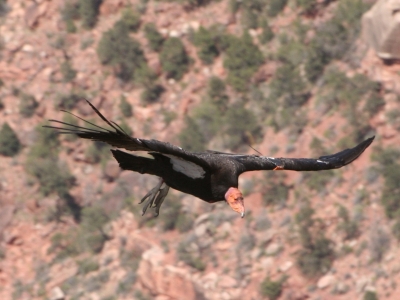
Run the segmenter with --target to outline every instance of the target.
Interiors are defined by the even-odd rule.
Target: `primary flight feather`
[[[170,187],[185,193],[190,194],[210,203],[221,201],[226,201],[234,211],[239,212],[243,218],[245,212],[243,196],[238,187],[238,176],[246,171],[267,170],[318,171],[341,168],[357,159],[372,142],[374,137],[369,138],[353,148],[344,150],[332,155],[322,156],[316,159],[308,158],[278,158],[255,155],[232,154],[214,151],[196,152],[191,152],[169,143],[152,139],[150,140],[132,137],[125,133],[119,125],[106,119],[90,102],[86,100],[99,117],[112,128],[106,129],[75,116],[92,126],[91,128],[83,127],[56,120],[49,121],[63,125],[63,127],[51,126],[44,126],[56,130],[61,134],[74,134],[82,138],[107,143],[114,147],[134,151],[145,151],[153,157],[151,158],[140,156],[117,150],[110,150],[122,169],[147,174],[158,176],[160,180],[157,186],[144,196],[140,203],[146,201],[143,210],[143,215],[149,206],[154,207],[157,216],[162,203],[167,195]]]

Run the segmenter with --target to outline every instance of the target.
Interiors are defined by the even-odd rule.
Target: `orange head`
[[[225,198],[227,202],[231,207],[236,212],[240,213],[242,218],[244,217],[245,211],[243,196],[242,193],[236,188],[233,187],[229,188],[225,195]]]

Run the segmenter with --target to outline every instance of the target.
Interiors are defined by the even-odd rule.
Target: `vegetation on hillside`
[[[16,134],[6,121],[2,126],[0,130],[0,155],[9,156],[14,156],[18,154],[21,148],[21,144]]]
[[[157,29],[157,28],[154,23],[149,23],[144,26],[144,29],[145,35],[148,41],[149,46],[153,51],[157,51],[157,52],[161,50],[164,40],[163,36],[161,35]]]
[[[302,248],[297,254],[297,264],[300,270],[305,276],[314,277],[328,272],[331,266],[335,256],[333,246],[333,242],[324,235],[324,231],[321,227],[322,224],[320,220],[313,218],[315,211],[307,202],[302,207],[296,216],[296,220],[299,230],[299,237]]]
[[[168,78],[172,78],[178,80],[180,80],[183,76],[189,69],[190,60],[188,55],[182,42],[179,38],[173,37],[169,37],[163,44],[162,49],[160,53],[160,59],[161,65]]]
[[[80,19],[84,28],[89,29],[93,28],[96,24],[100,6],[103,0],[77,0],[79,1],[67,0],[65,4],[61,11],[61,14],[64,21],[66,23],[67,31],[72,33],[77,31],[74,20]]]
[[[123,22],[116,22],[111,29],[103,33],[101,40],[99,42],[97,49],[97,53],[102,64],[113,66],[115,69],[116,75],[121,79],[126,82],[134,79],[138,69],[145,65],[146,60],[140,43],[129,35],[130,28]]]
[[[36,140],[33,146],[30,147],[27,159],[25,164],[25,168],[28,173],[36,179],[39,184],[39,190],[44,197],[54,193],[58,195],[63,201],[62,205],[56,207],[56,211],[54,212],[54,216],[57,220],[64,212],[68,212],[72,214],[76,220],[80,220],[80,208],[79,206],[69,192],[75,183],[75,179],[64,162],[59,161],[58,157],[59,147],[60,143],[58,139],[58,134],[54,131],[43,127],[40,124],[36,129]]]
[[[232,35],[225,38],[226,55],[224,61],[224,67],[229,71],[227,81],[236,91],[243,92],[248,89],[248,85],[251,78],[264,61],[263,55],[257,46],[253,42],[251,37],[248,33],[244,33],[242,37],[237,37]]]
[[[231,0],[223,2],[210,0],[167,0],[178,4],[137,1],[114,12],[111,4],[101,0],[69,0],[61,5],[61,33],[46,32],[56,58],[49,89],[42,94],[32,84],[11,86],[6,74],[0,96],[0,111],[15,129],[15,113],[25,118],[23,130],[16,135],[6,121],[0,130],[0,156],[20,156],[8,160],[11,169],[21,158],[28,175],[24,182],[34,193],[38,211],[46,210],[45,222],[60,222],[51,236],[51,246],[48,251],[54,265],[66,261],[76,267],[76,274],[59,284],[66,296],[76,300],[87,297],[84,291],[97,292],[113,277],[113,268],[122,267],[123,273],[113,294],[101,297],[111,300],[121,296],[145,299],[135,284],[142,254],[148,250],[146,243],[132,245],[126,235],[110,236],[111,221],[124,209],[132,213],[136,228],[155,227],[155,232],[179,231],[180,242],[166,234],[160,245],[165,253],[172,251],[180,268],[200,273],[214,269],[238,282],[257,281],[259,296],[274,300],[285,295],[285,278],[270,272],[254,279],[250,263],[284,252],[292,254],[299,271],[314,282],[326,272],[334,273],[333,262],[345,255],[361,256],[362,251],[369,249],[368,266],[386,261],[392,235],[400,242],[400,190],[397,182],[400,177],[400,151],[390,147],[375,147],[372,167],[365,173],[347,179],[345,171],[308,172],[294,181],[293,174],[270,172],[260,179],[241,178],[240,186],[245,195],[256,191],[261,193],[262,212],[248,210],[239,238],[231,235],[234,217],[221,215],[213,205],[195,207],[184,199],[176,199],[171,191],[158,218],[154,219],[150,213],[140,218],[139,198],[152,182],[144,176],[132,177],[127,173],[109,182],[87,184],[84,178],[106,173],[111,157],[108,145],[99,142],[81,143],[72,135],[58,136],[51,130],[40,127],[28,130],[36,120],[49,117],[48,98],[57,110],[66,110],[90,120],[95,127],[94,114],[80,105],[83,98],[92,99],[129,134],[134,121],[135,137],[160,138],[159,129],[170,127],[180,146],[189,151],[216,150],[249,153],[249,145],[266,155],[296,156],[309,147],[309,155],[317,157],[331,153],[332,149],[347,148],[373,134],[376,115],[385,109],[388,113],[379,122],[388,122],[391,130],[400,130],[400,115],[396,109],[385,108],[388,93],[396,93],[357,70],[362,56],[357,40],[360,30],[360,18],[369,6],[361,0],[316,1],[312,0]],[[221,24],[200,21],[200,28],[189,18],[184,26],[180,21],[204,11],[212,15],[225,4],[229,4],[229,22]],[[41,287],[35,296],[45,298],[49,276],[36,277],[34,283],[24,286],[16,279],[14,286],[16,300]],[[380,212],[374,205],[379,200],[391,226],[391,235],[385,226],[375,226],[365,233],[370,217],[362,212],[373,207],[375,214]],[[338,205],[324,210],[323,196],[346,181],[358,187],[353,191],[333,193]],[[75,54],[80,45],[86,55],[97,51],[97,58],[103,66],[94,68]],[[109,239],[120,248],[107,258],[100,254]],[[87,126],[67,113],[62,120],[77,126]],[[0,40],[0,59],[10,56],[9,47]],[[270,127],[289,142],[284,146],[276,142]],[[377,292],[363,291],[363,299],[378,299]],[[310,204],[306,199],[318,194],[322,202]],[[0,0],[0,16],[11,2]],[[177,23],[164,15],[177,10]],[[318,218],[320,207],[333,219]],[[329,124],[318,125],[333,117],[343,120]],[[227,265],[233,253],[237,256],[237,264]],[[280,246],[276,253],[266,251],[271,245]],[[140,188],[140,193],[133,192],[131,180]],[[67,155],[73,158],[74,168],[64,159]],[[18,137],[27,137],[23,150]],[[266,131],[269,141],[260,145]],[[372,282],[382,275],[378,269]],[[7,186],[1,178],[0,190]],[[359,188],[364,179],[370,184]],[[7,255],[0,248],[0,259]],[[198,218],[197,211],[208,212]],[[393,100],[393,107],[397,108],[398,100]],[[290,19],[293,23],[279,26]],[[328,292],[336,293],[336,285]],[[314,129],[325,128],[323,133]],[[15,97],[15,104],[8,98]]]

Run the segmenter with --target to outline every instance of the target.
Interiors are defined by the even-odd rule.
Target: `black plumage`
[[[244,214],[243,198],[238,188],[238,176],[244,172],[258,170],[283,170],[306,171],[319,171],[340,168],[352,162],[359,157],[372,142],[374,137],[369,138],[353,148],[344,150],[332,155],[322,156],[317,159],[303,158],[277,158],[255,155],[232,154],[214,151],[196,152],[190,152],[171,144],[153,139],[149,140],[132,137],[125,133],[123,129],[115,123],[106,119],[91,103],[87,101],[100,118],[110,126],[111,130],[103,128],[77,117],[87,123],[91,124],[92,128],[83,127],[55,120],[50,121],[64,125],[64,127],[44,126],[57,130],[62,134],[75,134],[81,138],[104,142],[114,147],[134,151],[146,151],[152,158],[135,155],[118,150],[110,150],[122,169],[161,177],[160,183],[143,198],[141,202],[149,198],[143,209],[143,214],[149,206],[155,206],[157,215],[162,203],[168,192],[169,187],[195,196],[207,202],[226,201],[231,205],[234,210]],[[235,204],[243,207],[238,209],[234,208]]]

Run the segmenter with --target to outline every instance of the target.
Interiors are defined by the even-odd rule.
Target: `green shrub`
[[[110,220],[102,208],[97,206],[92,206],[83,208],[81,214],[81,221],[79,235],[77,239],[84,250],[89,250],[94,253],[100,253],[104,245],[108,238],[103,229],[104,225]]]
[[[216,27],[212,27],[209,29],[205,29],[204,27],[200,27],[198,31],[194,33],[193,38],[193,42],[195,46],[199,48],[198,53],[199,58],[206,64],[212,64],[214,60],[220,53],[220,49],[219,45],[220,41],[220,35]]]
[[[177,251],[177,255],[178,259],[182,261],[188,265],[200,271],[204,271],[206,269],[206,265],[199,255],[194,254],[188,251],[188,247],[189,245],[184,241],[183,241],[179,243]]]
[[[37,158],[54,158],[58,156],[58,148],[60,144],[58,137],[59,137],[56,131],[51,129],[45,128],[40,125],[35,128],[36,139],[35,142],[31,147],[28,156],[34,160]],[[41,125],[48,125],[48,123],[44,123]]]
[[[130,7],[123,9],[121,19],[117,22],[123,23],[123,25],[127,27],[129,31],[133,32],[137,32],[141,25],[140,14],[134,10]]]
[[[379,299],[376,293],[376,292],[371,291],[367,291],[364,293],[363,300],[377,300]]]
[[[122,294],[122,295],[126,295],[132,291],[132,288],[135,283],[137,278],[136,271],[128,271],[122,280],[119,281],[118,286],[116,293],[119,295]],[[135,299],[141,300],[140,299],[140,298],[135,295]]]
[[[274,176],[266,175],[265,178],[265,182],[263,185],[263,193],[262,191],[264,203],[267,205],[284,205],[288,198],[290,187],[284,182],[286,175],[279,173]]]
[[[202,132],[202,130],[191,117],[187,116],[185,119],[185,124],[184,128],[179,135],[179,138],[181,147],[188,151],[202,151],[206,149],[206,141]]]
[[[331,58],[329,54],[324,51],[320,47],[314,39],[308,47],[304,67],[307,79],[312,83],[316,82],[323,72],[326,65],[330,62]]]
[[[66,2],[64,6],[61,10],[61,14],[62,18],[66,25],[68,33],[72,33],[76,32],[77,29],[74,23],[74,20],[79,19],[80,15],[79,10],[79,3],[71,0]]]
[[[229,97],[226,93],[226,87],[224,81],[217,77],[214,76],[209,79],[208,85],[207,94],[212,103],[216,105],[220,112],[223,113],[227,110],[228,106]]]
[[[21,144],[17,136],[7,122],[4,122],[0,131],[0,154],[6,156],[14,156],[18,154],[21,148]]]
[[[359,230],[357,222],[355,220],[351,220],[348,211],[344,206],[340,205],[338,209],[338,216],[341,220],[341,221],[338,225],[338,229],[343,231],[345,235],[343,239],[353,239],[358,237],[360,233]]]
[[[148,41],[149,45],[149,46],[152,50],[157,52],[161,50],[164,40],[163,36],[159,33],[154,23],[149,23],[145,25],[144,29],[145,35]]]
[[[319,173],[315,172],[306,173],[304,177],[309,188],[318,192],[322,192],[326,187],[327,183],[333,178],[335,174],[333,170],[324,170],[326,171],[318,172]]]
[[[30,287],[28,284],[24,284],[21,280],[18,279],[13,281],[13,287],[12,300],[15,300],[23,298],[23,295],[27,295],[29,293]]]
[[[73,80],[76,76],[77,72],[72,67],[69,60],[66,60],[61,64],[60,69],[61,73],[63,76],[63,81],[65,82],[69,82]]]
[[[185,49],[184,45],[180,39],[175,37],[172,37],[167,39],[164,43],[160,56],[161,65],[163,69],[167,74],[167,78],[173,78],[179,81],[188,70],[190,61]]]
[[[211,2],[214,1],[220,1],[218,0],[178,0],[189,8],[193,8],[202,6],[206,5]]]
[[[98,262],[93,260],[89,258],[88,258],[78,261],[78,272],[81,274],[85,275],[91,272],[96,271],[100,268],[98,267],[100,267]]]
[[[315,9],[316,4],[317,6],[317,1],[315,0],[296,0],[296,5],[301,8],[302,8],[302,10],[305,14],[309,14],[313,12]]]
[[[54,101],[54,105],[56,109],[61,109],[70,111],[71,110],[81,101],[85,99],[85,95],[81,92],[77,91],[72,91],[72,92],[65,94],[56,94],[55,100]]]
[[[386,230],[381,226],[377,225],[373,227],[372,226],[370,231],[369,238],[368,248],[370,252],[371,263],[372,262],[381,262],[385,254],[390,248],[390,243],[391,241],[390,236]]]
[[[302,248],[297,254],[296,262],[301,271],[305,276],[314,277],[327,272],[331,266],[334,258],[334,252],[331,239],[330,240],[323,235],[323,229],[316,226],[316,222],[313,218],[314,211],[309,204],[305,204],[300,210],[298,214],[296,214],[296,222],[299,228],[300,241],[302,246]]]
[[[400,204],[398,200],[400,196],[400,191],[398,183],[398,178],[400,178],[400,151],[396,149],[392,148],[388,148],[384,149],[380,148],[375,148],[375,153],[372,158],[375,162],[376,160],[379,164],[379,171],[383,176],[384,180],[384,184],[381,196],[381,201],[386,213],[387,217],[392,218],[397,217],[400,213]]]
[[[92,45],[93,45],[94,41],[93,37],[91,36],[83,36],[80,42],[80,50],[84,50],[86,49]]]
[[[162,108],[161,113],[163,117],[163,120],[166,126],[169,126],[171,122],[175,120],[177,117],[177,113],[175,111],[171,111],[163,109]]]
[[[134,248],[129,250],[125,249],[126,248],[121,248],[119,253],[120,257],[120,265],[127,271],[133,272],[135,274],[139,267],[140,262],[142,257],[143,250],[140,245],[134,245]]]
[[[267,217],[267,214],[264,208],[263,210],[255,219],[255,230],[258,231],[264,231],[270,228],[271,228],[272,224],[271,220]]]
[[[340,0],[339,4],[335,13],[335,17],[347,25],[351,30],[351,26],[357,27],[358,31],[360,28],[360,21],[363,14],[369,9],[372,4],[364,2],[363,0]]]
[[[31,147],[26,161],[25,168],[27,172],[35,178],[36,178],[39,183],[39,191],[46,196],[52,193],[57,193],[73,214],[76,220],[79,219],[79,207],[75,202],[72,196],[69,195],[69,189],[75,184],[75,178],[70,173],[66,165],[62,164],[58,161],[58,148],[59,144],[58,135],[55,131],[41,126],[37,126],[36,131],[37,137],[35,143]]]
[[[82,20],[82,25],[86,28],[93,28],[95,25],[97,21],[97,17],[99,13],[99,9],[102,2],[102,0],[79,0],[79,13],[80,17]]]
[[[341,59],[346,52],[349,48],[351,44],[352,40],[351,40],[347,29],[341,21],[336,18],[332,18],[332,19],[322,24],[320,28],[318,29],[316,34],[315,41],[316,45],[323,54],[329,59]]]
[[[397,218],[397,219],[392,228],[392,233],[395,238],[399,241],[400,241],[400,221],[398,217]]]
[[[153,85],[146,86],[140,97],[141,97],[142,102],[146,104],[147,103],[153,103],[159,100],[159,99],[161,95],[165,90],[165,88],[160,84],[151,84]]]
[[[77,126],[79,125],[78,119],[69,114],[64,114],[63,118],[63,122],[71,124]],[[77,140],[78,137],[76,135],[72,134],[68,134],[64,135],[64,140],[71,142]]]
[[[280,46],[275,54],[277,59],[282,62],[288,64],[292,68],[298,69],[297,66],[301,64],[304,60],[306,46],[305,48],[304,44],[293,38],[290,38],[284,34],[279,36]]]
[[[384,99],[380,96],[378,92],[372,92],[370,96],[367,99],[363,109],[368,115],[370,117],[374,116],[375,114],[379,112],[379,111],[385,104],[385,103]]]
[[[400,178],[400,164],[396,163],[395,165],[385,168],[384,179],[384,185],[381,197],[381,201],[385,209],[386,215],[390,218],[394,218],[400,211],[400,204],[398,200],[396,200],[400,194],[400,190],[398,186],[398,178]]]
[[[312,247],[300,250],[297,257],[297,264],[303,274],[309,277],[313,277],[318,276],[327,272],[331,267],[334,256],[334,252],[333,248],[332,243],[329,239],[321,236],[315,238],[313,242]]]
[[[133,132],[130,126],[126,123],[124,119],[123,120],[118,123],[120,124],[118,124],[127,135],[131,136]]]
[[[8,9],[7,2],[7,0],[0,0],[0,16],[2,16],[7,13]]]
[[[248,232],[242,234],[238,243],[236,247],[236,251],[239,253],[244,253],[249,252],[254,248],[256,244],[256,237]]]
[[[257,71],[259,67],[264,61],[263,55],[257,46],[253,44],[251,37],[247,32],[241,37],[239,38],[232,36],[225,37],[226,49],[226,56],[224,60],[224,67],[228,69],[228,83],[236,90],[242,92],[247,90],[247,86],[253,74]]]
[[[32,116],[34,113],[39,104],[38,103],[33,95],[22,93],[20,95],[20,99],[19,110],[21,115],[28,118]]]
[[[133,115],[132,106],[126,99],[127,98],[123,95],[121,95],[120,100],[120,102],[119,107],[122,115],[127,118],[131,117]]]
[[[65,34],[59,33],[61,34],[50,35],[47,37],[51,38],[50,43],[50,44],[53,48],[61,50],[65,50],[66,46],[66,38]]]
[[[80,15],[79,10],[79,3],[75,1],[71,0],[67,0],[65,4],[61,11],[61,14],[64,21],[71,19],[72,20],[79,19]]]
[[[198,106],[194,109],[193,120],[200,129],[201,127],[201,136],[207,141],[211,140],[213,137],[219,133],[223,133],[224,113],[216,104],[209,100],[204,101]]]
[[[318,157],[325,155],[327,153],[327,149],[326,151],[324,144],[321,140],[316,137],[313,137],[313,139],[311,143],[310,144],[310,149],[312,150],[313,156]]]
[[[258,27],[258,25],[257,14],[249,7],[245,6],[242,11],[242,16],[241,23],[244,29],[254,29]]]
[[[288,1],[289,0],[271,0],[269,3],[268,15],[271,17],[275,17],[276,16],[283,10],[286,5]]]
[[[89,293],[100,290],[106,286],[106,283],[109,281],[110,277],[110,271],[107,269],[94,276],[88,277],[83,284],[84,287],[85,285],[85,291]]]
[[[270,26],[269,25],[268,21],[266,18],[262,18],[260,22],[260,26],[262,29],[261,36],[260,34],[259,39],[261,44],[265,44],[272,40],[274,38],[274,34]]]
[[[77,29],[77,28],[73,20],[71,19],[69,19],[65,21],[66,23],[66,29],[68,33],[76,33]]]
[[[104,164],[109,158],[110,157],[110,153],[109,151],[110,147],[106,143],[95,141],[95,142],[90,144],[86,149],[85,154],[85,158],[89,163],[94,164],[100,163]]]
[[[104,33],[98,45],[97,53],[102,64],[118,67],[117,76],[123,80],[128,81],[135,78],[135,70],[141,67],[146,60],[140,44],[138,41],[130,37],[128,27],[122,23],[118,22],[111,29]]]
[[[153,85],[157,79],[157,74],[146,64],[141,64],[139,68],[137,69],[136,78],[137,82],[141,84],[142,86],[147,87]]]
[[[240,146],[244,144],[250,145],[254,144],[262,138],[263,134],[262,129],[255,116],[252,112],[244,107],[243,104],[238,103],[232,106],[226,113],[224,118],[226,126],[224,132],[228,137],[227,141],[227,146],[232,149],[236,149]]]
[[[270,96],[276,99],[284,95],[284,107],[298,107],[304,104],[307,100],[308,90],[306,89],[306,85],[300,73],[299,69],[293,67],[293,65],[289,63],[286,63],[277,70],[275,75],[270,84],[271,92]]]
[[[360,20],[363,13],[368,9],[369,5],[364,3],[362,0],[344,0],[339,2],[339,4],[332,18],[324,23],[318,28],[314,37],[310,44],[308,56],[305,64],[305,68],[308,79],[312,82],[315,82],[322,73],[325,65],[326,65],[333,59],[341,59],[347,52],[358,35],[360,30]],[[307,5],[308,0],[301,0]]]
[[[176,222],[175,227],[180,233],[182,233],[190,231],[193,227],[194,220],[194,216],[190,214],[186,213],[183,213],[179,214]]]
[[[152,103],[157,101],[161,95],[165,90],[163,86],[157,83],[157,76],[155,72],[149,68],[146,64],[142,64],[140,68],[137,71],[137,80],[143,87],[144,85],[144,90],[141,95],[141,99],[144,104]]]
[[[236,0],[229,0],[228,4],[229,12],[233,14],[236,14],[239,9],[241,5],[242,1]]]
[[[53,158],[36,158],[29,156],[26,165],[26,169],[29,174],[35,177],[38,181],[40,185],[38,190],[45,196],[46,196],[52,193],[57,193],[61,198],[65,197],[68,193],[70,188],[74,185],[75,181],[75,177],[71,174],[65,164],[59,164],[57,160]]]
[[[357,74],[350,78],[349,78],[343,73],[334,69],[326,70],[324,77],[325,81],[325,86],[321,89],[326,96],[324,99],[329,108],[336,108],[340,106],[340,111],[354,129],[353,136],[355,143],[362,141],[364,137],[371,129],[368,122],[369,114],[365,109],[359,109],[362,107],[358,104],[369,95],[376,93],[379,88],[376,83],[368,79],[365,75]]]
[[[192,215],[182,212],[182,205],[177,201],[173,201],[179,199],[168,199],[170,200],[167,207],[164,209],[162,214],[158,218],[162,224],[162,228],[164,231],[168,231],[177,229],[181,232],[185,232],[191,229],[194,220]]]
[[[282,292],[282,282],[281,280],[275,281],[271,280],[269,276],[268,275],[262,282],[260,286],[260,291],[262,296],[267,297],[271,300],[275,300],[279,298]]]

